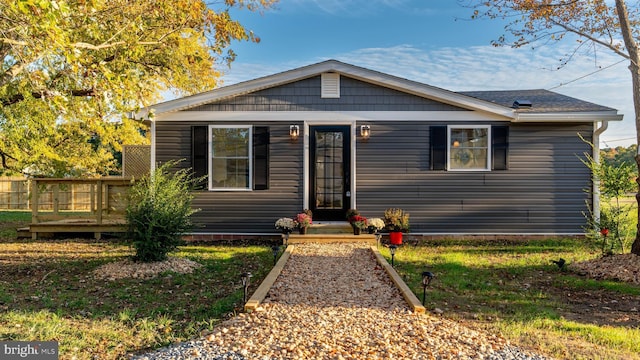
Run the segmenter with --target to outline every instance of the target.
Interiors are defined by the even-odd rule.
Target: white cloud
[[[626,145],[636,142],[629,139],[635,136],[635,129],[630,74],[625,62],[600,71],[598,70],[618,62],[622,59],[610,53],[598,53],[597,62],[592,55],[577,54],[568,65],[558,70],[559,60],[572,49],[558,46],[543,47],[535,50],[525,49],[499,48],[488,46],[478,46],[466,48],[451,47],[426,50],[407,45],[399,45],[387,48],[366,48],[330,56],[338,60],[454,91],[477,90],[549,89],[573,97],[618,109],[625,117],[622,122],[611,124],[601,138],[611,146]],[[234,64],[232,70],[225,78],[227,84],[260,77],[325,60],[324,58],[275,64],[246,63],[239,61]]]

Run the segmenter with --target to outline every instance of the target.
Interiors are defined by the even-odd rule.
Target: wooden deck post
[[[102,223],[103,198],[103,187],[102,180],[97,180],[96,188],[97,192],[97,204],[96,221],[97,225],[101,225]],[[100,240],[101,238],[101,233],[99,232],[95,232],[94,235],[96,240]]]
[[[32,218],[31,222],[37,225],[38,221],[38,216],[39,198],[39,194],[38,190],[37,179],[31,179],[31,195],[32,199],[31,203],[32,211]],[[32,239],[37,241],[38,236],[38,232],[32,232]]]

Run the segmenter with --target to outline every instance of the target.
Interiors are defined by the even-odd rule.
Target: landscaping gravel
[[[502,337],[473,330],[455,322],[430,314],[417,314],[410,311],[406,303],[383,269],[378,265],[368,245],[359,244],[298,245],[261,307],[252,313],[239,315],[220,324],[214,332],[204,338],[179,344],[147,354],[138,356],[133,359],[515,359],[546,359],[511,346]]]

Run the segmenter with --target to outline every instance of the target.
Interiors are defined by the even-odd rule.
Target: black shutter
[[[509,164],[508,154],[509,140],[508,142],[509,134],[509,126],[492,126],[492,170],[508,170],[508,162]]]
[[[430,149],[431,157],[430,166],[431,170],[446,170],[447,144],[447,126],[430,126]]]
[[[196,177],[202,180],[196,185],[196,189],[208,189],[208,183],[208,126],[192,126],[191,131],[192,146],[191,161],[191,165],[195,179]]]
[[[269,152],[270,138],[269,127],[260,127],[256,126],[253,130],[253,186],[254,190],[264,190],[269,188]]]

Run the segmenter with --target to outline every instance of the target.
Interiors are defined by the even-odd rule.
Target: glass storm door
[[[310,208],[313,212],[313,220],[345,220],[345,214],[349,207],[350,203],[350,126],[312,126],[310,132]]]

